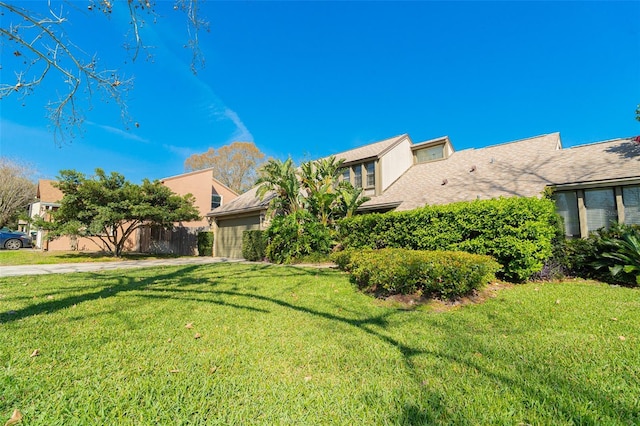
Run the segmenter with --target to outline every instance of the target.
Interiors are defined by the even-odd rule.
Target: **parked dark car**
[[[16,250],[25,247],[32,247],[32,241],[29,235],[19,231],[13,231],[3,227],[0,231],[0,248],[12,250]]]

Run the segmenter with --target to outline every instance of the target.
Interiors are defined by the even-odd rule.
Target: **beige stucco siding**
[[[409,139],[405,139],[400,143],[384,154],[380,161],[380,168],[382,185],[381,190],[384,191],[413,165],[413,155],[411,149],[411,143]]]

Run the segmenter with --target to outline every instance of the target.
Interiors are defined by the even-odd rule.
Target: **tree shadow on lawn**
[[[440,350],[415,352],[447,360],[479,375],[484,382],[494,383],[496,389],[514,389],[521,393],[520,404],[509,413],[505,412],[503,421],[515,424],[531,424],[546,416],[548,423],[573,424],[640,424],[640,412],[638,403],[622,401],[618,396],[619,390],[612,389],[608,393],[589,383],[591,379],[585,373],[568,370],[562,361],[555,363],[553,359],[546,362],[528,358],[528,353],[506,347],[502,349],[484,341],[479,335],[496,336],[493,330],[478,331],[478,326],[467,321],[455,322],[431,321],[424,326],[439,328],[448,338],[443,341]],[[478,424],[478,419],[464,413],[464,409],[448,405],[446,394],[434,389],[426,389],[428,404],[407,404],[404,410],[394,422],[398,424],[437,423]],[[509,417],[515,412],[525,413],[522,418]],[[578,355],[585,357],[584,362],[589,362],[585,352]],[[633,378],[627,377],[626,382],[633,383]],[[499,321],[512,319],[507,315]],[[460,348],[466,348],[466,352],[461,352]],[[441,414],[434,416],[434,410]],[[533,419],[527,418],[527,412]],[[594,371],[599,366],[593,365]],[[509,370],[516,370],[511,375]]]
[[[204,278],[209,285],[216,283],[216,279],[232,279],[237,282],[235,288],[253,278],[265,277],[261,273],[264,269],[272,268],[272,265],[252,265],[245,271],[239,272],[229,264],[213,264],[209,265],[188,265],[176,270],[174,266],[170,266],[152,269],[162,271],[166,268],[168,272],[139,279],[139,277],[129,277],[125,274],[119,277],[114,277],[113,270],[96,273],[80,272],[81,276],[86,277],[83,282],[90,283],[94,281],[99,283],[59,288],[46,294],[55,298],[20,309],[0,312],[0,323],[12,322],[40,314],[56,312],[84,302],[111,297],[120,293],[162,286],[162,291],[169,291],[174,290],[170,286],[198,286]],[[283,269],[278,277],[316,275],[315,271],[308,271],[300,268]],[[80,291],[94,288],[101,288],[100,290],[57,299],[55,296],[73,291]],[[98,282],[106,280],[110,281],[117,279],[118,283],[106,287]],[[254,310],[258,312],[263,312],[259,309],[248,306],[237,305],[236,308]],[[211,303],[221,303],[208,299],[191,299],[193,300]],[[194,272],[205,271],[206,275],[200,276]],[[19,297],[14,300],[27,299],[32,299],[32,297]],[[210,270],[207,266],[212,266],[216,268],[215,273]],[[210,290],[202,293],[211,294]],[[144,271],[144,269],[137,269],[137,271]],[[258,290],[252,286],[251,290]],[[163,297],[167,298],[172,297],[168,295]]]
[[[50,314],[73,306],[85,302],[112,297],[120,293],[139,290],[166,280],[172,281],[179,280],[187,280],[191,272],[197,269],[199,265],[191,265],[162,274],[150,276],[139,280],[122,276],[118,277],[114,277],[113,272],[105,273],[79,273],[86,278],[86,282],[106,280],[118,280],[116,284],[105,287],[99,284],[91,285],[89,288],[104,287],[100,290],[71,296],[59,299],[56,298],[15,310],[0,313],[0,323],[6,323],[20,320],[32,316],[43,314]],[[88,287],[78,286],[56,290],[50,294],[58,294],[71,291],[86,290]]]
[[[397,309],[387,309],[379,315],[353,318],[300,305],[276,298],[245,291],[225,290],[216,285],[211,291],[174,288],[168,291],[176,293],[200,292],[225,296],[245,298],[273,304],[283,308],[347,325],[386,343],[399,351],[407,369],[414,375],[417,385],[423,387],[420,401],[408,401],[393,423],[404,424],[429,424],[442,422],[476,423],[478,419],[472,414],[459,407],[451,406],[444,389],[426,389],[420,379],[425,376],[419,356],[443,359],[476,372],[486,382],[496,383],[496,388],[517,389],[523,396],[522,404],[513,411],[525,413],[535,409],[534,417],[546,416],[553,417],[562,422],[582,424],[599,424],[602,420],[640,422],[640,414],[636,408],[618,399],[614,392],[607,393],[587,384],[588,378],[572,378],[574,372],[566,370],[562,365],[537,364],[526,361],[526,353],[484,343],[478,336],[485,335],[499,339],[492,328],[465,321],[441,321],[440,317],[416,316],[422,327],[440,329],[445,338],[437,342],[437,349],[428,349],[424,346],[408,344],[406,339],[390,334],[387,330],[393,316],[412,313]],[[502,315],[487,311],[482,321],[500,327],[513,322],[513,316],[518,314],[518,310],[508,310]],[[510,336],[528,331],[524,323],[509,329]],[[540,327],[544,324],[531,317],[521,319],[531,327]],[[527,422],[527,418],[506,419],[513,414],[505,413],[505,421]],[[513,366],[517,366],[516,372],[511,375],[506,371]],[[155,295],[143,295],[142,297],[160,297]],[[495,366],[505,365],[503,371]],[[358,312],[351,312],[354,316],[358,317]]]
[[[482,342],[478,334],[492,333],[492,330],[479,330],[478,325],[458,317],[458,321],[442,321],[440,316],[414,315],[420,327],[440,329],[445,337],[430,348],[425,345],[411,344],[409,337],[395,335],[388,330],[392,317],[399,315],[413,315],[411,311],[388,308],[378,315],[363,316],[353,311],[348,313],[356,318],[298,305],[273,297],[257,294],[255,288],[241,285],[252,279],[276,280],[293,276],[313,276],[327,272],[312,269],[294,268],[276,269],[269,265],[256,265],[245,270],[211,265],[191,265],[145,277],[114,277],[113,272],[106,274],[85,274],[87,281],[118,279],[117,283],[97,291],[39,303],[13,312],[0,314],[0,322],[5,323],[44,313],[52,313],[84,302],[111,297],[124,292],[142,290],[136,297],[155,299],[181,298],[262,313],[270,313],[267,309],[206,298],[205,295],[228,296],[260,301],[294,311],[346,325],[386,343],[399,351],[407,369],[415,379],[417,386],[423,386],[419,400],[404,401],[403,410],[391,422],[401,424],[428,424],[441,422],[476,423],[477,419],[460,407],[452,407],[444,389],[426,389],[422,383],[424,372],[420,358],[425,356],[440,359],[472,369],[484,379],[508,389],[518,389],[526,399],[515,411],[527,411],[527,406],[536,407],[541,413],[557,413],[561,422],[596,424],[604,420],[640,421],[638,409],[616,399],[614,392],[606,393],[587,385],[586,379],[573,380],[570,372],[559,366],[539,365],[523,362],[522,352],[497,349]],[[513,312],[500,316],[487,312],[483,322],[501,326],[512,319]],[[497,365],[518,366],[518,372],[513,375],[500,371],[489,360]],[[568,395],[591,404],[589,412],[582,412]],[[482,359],[471,357],[470,352],[484,354]],[[211,288],[206,290],[194,288],[204,283]],[[230,291],[219,288],[221,283],[231,286]],[[615,413],[618,417],[611,419],[610,413]],[[528,419],[511,419],[524,422]],[[461,353],[460,348],[465,348],[466,353]]]

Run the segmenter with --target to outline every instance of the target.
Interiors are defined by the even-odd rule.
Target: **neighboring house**
[[[206,217],[206,213],[238,197],[238,194],[213,177],[213,168],[208,168],[161,179],[161,183],[169,188],[178,195],[192,194],[195,199],[195,205],[198,209],[202,217],[197,221],[176,223],[174,229],[169,231],[158,228],[145,228],[141,229],[139,240],[139,247],[141,252],[154,252],[173,253],[185,255],[197,255],[197,233],[210,229],[210,219]]]
[[[408,210],[428,205],[514,196],[539,196],[549,186],[556,194],[558,212],[564,217],[566,234],[570,237],[586,237],[590,231],[608,226],[611,220],[627,223],[640,223],[639,203],[640,195],[640,145],[636,139],[619,139],[562,149],[559,132],[483,148],[455,151],[447,136],[414,144],[407,134],[398,136],[334,155],[338,159],[344,159],[346,168],[341,179],[349,179],[354,186],[364,188],[365,194],[371,198],[358,209],[360,213]],[[268,200],[258,200],[255,187],[232,202],[209,213],[217,229],[214,255],[228,257],[241,257],[241,236],[244,229],[264,229]]]
[[[46,221],[52,221],[52,212],[56,210],[60,207],[60,201],[63,197],[63,193],[53,185],[56,181],[41,178],[38,182],[36,197],[37,201],[33,203],[29,206],[29,216],[32,220],[38,217],[42,217]],[[35,247],[45,250],[85,250],[96,251],[103,248],[87,238],[79,238],[61,237],[50,241],[46,239],[46,231],[32,227],[31,225],[30,229],[32,237],[35,233],[34,244]]]
[[[127,245],[127,251],[142,251],[171,252],[185,254],[194,254],[196,249],[196,239],[195,234],[200,230],[210,229],[210,224],[205,215],[209,211],[237,197],[236,193],[215,179],[213,177],[211,168],[165,178],[160,180],[162,184],[168,187],[177,194],[184,195],[191,193],[195,198],[195,204],[203,218],[197,221],[176,223],[176,232],[145,228],[141,229],[131,237]],[[60,206],[59,202],[63,197],[63,193],[53,186],[54,180],[41,179],[38,183],[37,196],[38,201],[31,204],[29,211],[30,217],[42,216],[46,220],[51,220],[51,213]],[[102,250],[101,246],[86,238],[71,239],[67,237],[62,237],[51,241],[47,241],[43,230],[31,229],[36,233],[35,246],[47,250]]]
[[[226,186],[213,177],[213,168],[209,168],[160,179],[161,183],[169,188],[175,193],[179,195],[185,195],[189,193],[195,197],[195,205],[198,209],[202,217],[199,221],[188,222],[177,224],[189,227],[209,227],[210,223],[207,219],[206,214],[212,210],[238,197],[237,193]]]

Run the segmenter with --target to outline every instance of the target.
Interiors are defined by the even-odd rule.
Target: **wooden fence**
[[[139,251],[143,253],[189,255],[198,255],[197,244],[197,235],[200,232],[209,230],[205,227],[175,227],[169,231],[160,227],[144,227],[139,229]]]

